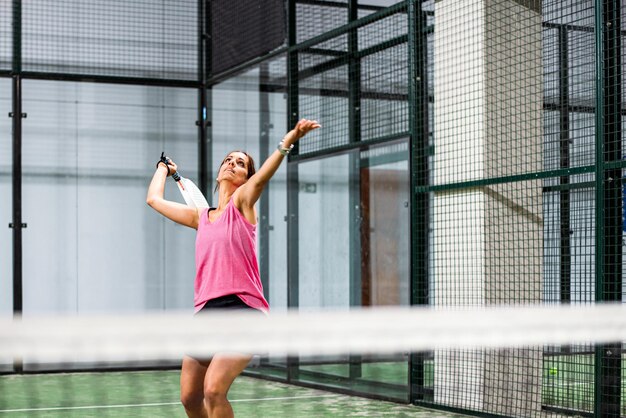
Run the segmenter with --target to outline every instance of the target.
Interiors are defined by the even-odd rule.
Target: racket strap
[[[158,169],[158,165],[161,163],[163,163],[166,167],[168,171],[168,177],[171,173],[170,168],[168,164],[168,159],[164,154],[164,152],[162,152],[160,159],[157,161],[156,166]]]

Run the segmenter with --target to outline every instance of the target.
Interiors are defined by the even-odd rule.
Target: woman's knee
[[[181,388],[180,399],[183,406],[188,410],[194,410],[204,408],[204,395],[202,391],[198,391],[190,390],[185,388]]]
[[[227,400],[227,390],[220,385],[211,384],[207,384],[204,389],[204,398],[208,403],[213,405],[221,403]]]
[[[198,410],[204,408],[204,395],[203,390],[204,380],[208,365],[196,359],[189,357],[185,357],[183,361],[180,380],[180,401],[187,410]]]

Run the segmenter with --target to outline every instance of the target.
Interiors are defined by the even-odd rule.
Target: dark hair
[[[254,160],[251,155],[244,151],[238,150],[234,150],[229,152],[220,165],[220,169],[224,163],[227,157],[231,154],[235,152],[238,152],[243,154],[247,157],[248,161],[247,166],[248,169],[247,174],[247,179],[248,179],[253,176],[256,172],[254,161]],[[214,189],[214,193],[217,192],[217,191],[219,187],[219,183],[216,183],[216,185]]]

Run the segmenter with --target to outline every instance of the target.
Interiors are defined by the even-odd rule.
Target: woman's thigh
[[[201,397],[203,396],[204,382],[210,362],[210,360],[199,360],[189,356],[185,356],[183,359],[180,378],[181,392],[182,395],[195,395]]]
[[[235,378],[246,368],[252,358],[252,355],[237,353],[218,353],[213,356],[207,371],[205,384],[207,389],[213,392],[218,392],[227,393]]]

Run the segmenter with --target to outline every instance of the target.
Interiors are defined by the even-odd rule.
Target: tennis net
[[[601,410],[623,415],[622,341],[626,340],[626,308],[622,304],[501,306],[466,309],[402,307],[277,312],[267,316],[233,311],[193,317],[185,313],[112,316],[28,317],[0,320],[0,361],[5,375],[0,376],[0,416],[120,416],[186,416],[178,399],[178,371],[183,355],[206,357],[208,353],[229,351],[256,353],[244,376],[237,379],[231,399],[236,416],[321,416],[327,413],[336,416],[376,416],[425,413],[414,405],[448,411],[522,417],[601,414]],[[366,399],[341,397],[338,393],[371,397],[396,403],[360,404]],[[296,411],[298,400],[312,409],[308,415]],[[342,401],[348,405],[345,410],[334,410]]]

